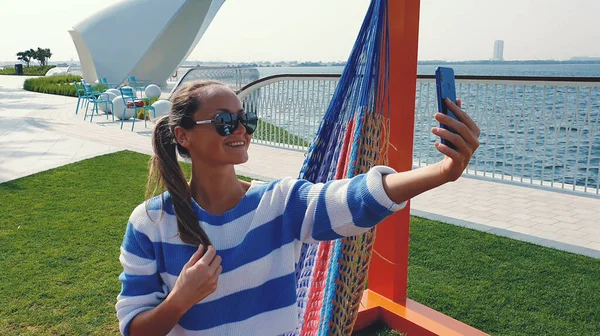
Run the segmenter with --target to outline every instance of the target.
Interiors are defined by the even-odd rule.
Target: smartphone
[[[437,67],[435,72],[438,107],[438,111],[451,117],[456,120],[459,120],[449,108],[446,105],[445,99],[447,98],[451,101],[456,104],[457,99],[456,96],[456,90],[454,70],[452,68],[442,67]],[[456,149],[456,148],[451,142],[441,139],[441,143],[445,144],[451,148]],[[440,127],[456,133],[454,129],[444,124],[440,124]]]

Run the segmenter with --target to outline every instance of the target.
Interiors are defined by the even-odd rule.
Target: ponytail
[[[192,207],[192,199],[190,187],[180,166],[177,159],[177,145],[172,127],[169,121],[169,116],[164,116],[159,119],[156,124],[153,132],[152,141],[154,152],[150,165],[148,184],[146,194],[147,199],[152,195],[154,195],[159,187],[163,191],[167,189],[171,197],[177,220],[178,230],[180,238],[183,242],[197,246],[201,244],[205,246],[211,245],[210,239],[205,232],[200,226]]]

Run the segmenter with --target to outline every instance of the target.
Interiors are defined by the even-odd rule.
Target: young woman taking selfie
[[[265,183],[255,181],[251,183],[238,180],[233,166],[247,162],[251,136],[258,124],[257,115],[244,111],[236,94],[224,85],[217,82],[202,81],[185,84],[173,95],[171,113],[157,121],[153,134],[154,155],[150,167],[149,191],[156,182],[165,192],[139,205],[131,214],[121,248],[120,261],[124,269],[119,278],[123,285],[116,306],[121,332],[126,335],[276,335],[294,331],[299,323],[296,296],[295,268],[302,243],[336,239],[363,233],[403,207],[408,199],[460,177],[478,146],[479,127],[456,105],[446,102],[460,121],[439,113],[434,116],[436,120],[454,129],[456,133],[440,128],[432,129],[434,134],[455,144],[456,150],[437,142],[435,148],[445,155],[437,164],[399,174],[389,167],[378,166],[354,178],[315,184],[300,179],[288,178]],[[191,160],[191,179],[187,181],[177,161],[177,153]]]

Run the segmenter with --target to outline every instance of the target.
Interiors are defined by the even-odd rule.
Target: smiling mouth
[[[229,142],[231,143],[226,143],[227,146],[232,147],[237,147],[244,146],[245,144],[245,142]]]

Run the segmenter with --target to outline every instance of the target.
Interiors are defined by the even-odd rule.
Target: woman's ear
[[[191,142],[188,136],[188,134],[187,130],[180,126],[175,126],[174,131],[175,138],[178,144],[187,149],[189,148]]]

